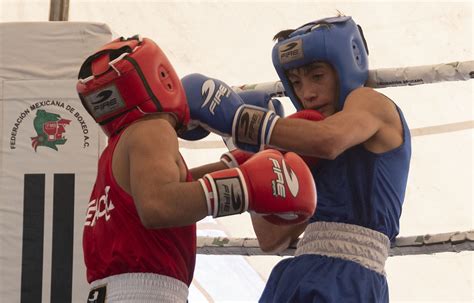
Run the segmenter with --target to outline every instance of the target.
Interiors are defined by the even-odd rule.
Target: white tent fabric
[[[272,81],[277,79],[270,57],[273,35],[281,29],[293,28],[309,21],[336,14],[338,10],[353,17],[363,27],[370,49],[370,68],[413,66],[469,60],[473,60],[473,2],[405,1],[338,2],[304,1],[141,1],[71,0],[69,15],[69,21],[99,22],[107,24],[117,36],[128,36],[138,33],[157,41],[167,54],[180,75],[198,72],[219,78],[233,85]],[[470,230],[474,229],[473,170],[473,131],[469,130],[414,137],[412,162],[401,224],[401,236]],[[390,302],[474,302],[474,252],[463,252],[389,258],[386,267],[390,289]],[[251,257],[233,256],[209,256],[199,255],[194,279],[190,293],[190,302],[256,302],[273,265],[282,257],[262,256]],[[473,81],[466,81],[381,89],[380,91],[394,99],[404,112],[411,128],[417,128],[473,120]],[[49,0],[0,0],[0,22],[46,21],[48,17]],[[255,237],[247,214],[215,220],[207,219],[199,223],[199,235],[225,235],[233,237]],[[224,148],[198,149],[192,147],[181,150],[190,167],[218,159]],[[0,255],[11,242],[5,242],[3,234],[8,228],[4,222],[10,213],[0,206],[1,230]],[[3,133],[8,133],[10,125],[6,117],[2,116]],[[294,110],[288,100],[284,100],[287,115]],[[1,276],[12,273],[1,262]],[[4,56],[6,47],[0,38],[0,56]],[[5,204],[6,189],[2,186],[1,205]],[[85,300],[86,294],[74,293],[78,301]],[[211,135],[204,140],[217,141],[219,137]],[[3,160],[2,173],[7,169]],[[22,195],[22,189],[12,189]],[[1,298],[11,293],[0,293]],[[2,145],[2,156],[6,147]],[[43,302],[50,302],[44,297]]]

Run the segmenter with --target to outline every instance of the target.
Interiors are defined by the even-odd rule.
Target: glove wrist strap
[[[237,168],[232,169],[223,170],[208,174],[199,180],[206,196],[206,201],[208,209],[208,214],[215,218],[225,216],[237,214],[247,211],[249,203],[248,200],[248,193],[245,181],[243,178],[242,172]]]
[[[224,163],[228,168],[235,168],[239,166],[238,162],[232,154],[231,152],[227,152],[223,154],[222,154],[220,158],[220,161]]]
[[[249,105],[242,105],[237,111],[234,117],[232,128],[232,135],[234,143],[237,147],[250,152],[257,152],[263,150],[265,146],[270,140],[271,134],[278,117],[274,112],[260,107]]]
[[[205,177],[198,179],[203,189],[205,195],[208,212],[208,216],[213,216],[214,208],[214,201],[215,201],[213,192],[211,187],[211,183],[207,180],[206,175]]]

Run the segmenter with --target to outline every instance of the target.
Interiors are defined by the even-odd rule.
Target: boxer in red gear
[[[153,41],[136,36],[128,39],[120,38],[109,43],[86,60],[81,67],[77,89],[83,105],[108,136],[108,144],[99,158],[97,178],[87,208],[83,234],[83,248],[88,281],[91,285],[88,301],[93,302],[186,302],[193,275],[196,255],[196,222],[210,214],[216,217],[249,211],[261,214],[269,220],[284,225],[307,220],[314,211],[316,202],[314,181],[308,168],[302,159],[295,154],[286,155],[270,150],[252,157],[252,162],[240,168],[229,169],[224,160],[189,170],[179,152],[178,133],[185,132],[189,117],[189,110],[182,85],[175,71],[163,52]],[[278,182],[278,192],[274,191],[273,182]],[[242,203],[237,205],[238,196]]]

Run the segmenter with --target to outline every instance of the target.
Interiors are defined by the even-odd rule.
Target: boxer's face
[[[332,115],[337,111],[338,85],[337,75],[332,66],[324,62],[315,62],[299,68],[292,69],[288,71],[288,78],[293,88],[295,94],[298,98],[305,109],[312,109],[320,111],[325,117]]]

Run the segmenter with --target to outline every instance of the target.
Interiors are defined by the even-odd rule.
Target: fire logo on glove
[[[286,195],[285,180],[289,190],[292,196],[296,197],[299,191],[299,183],[295,173],[291,168],[287,166],[286,162],[283,159],[281,167],[278,160],[271,158],[268,159],[273,162],[273,171],[276,175],[277,179],[272,181],[273,195],[276,196],[280,196],[285,199]]]

